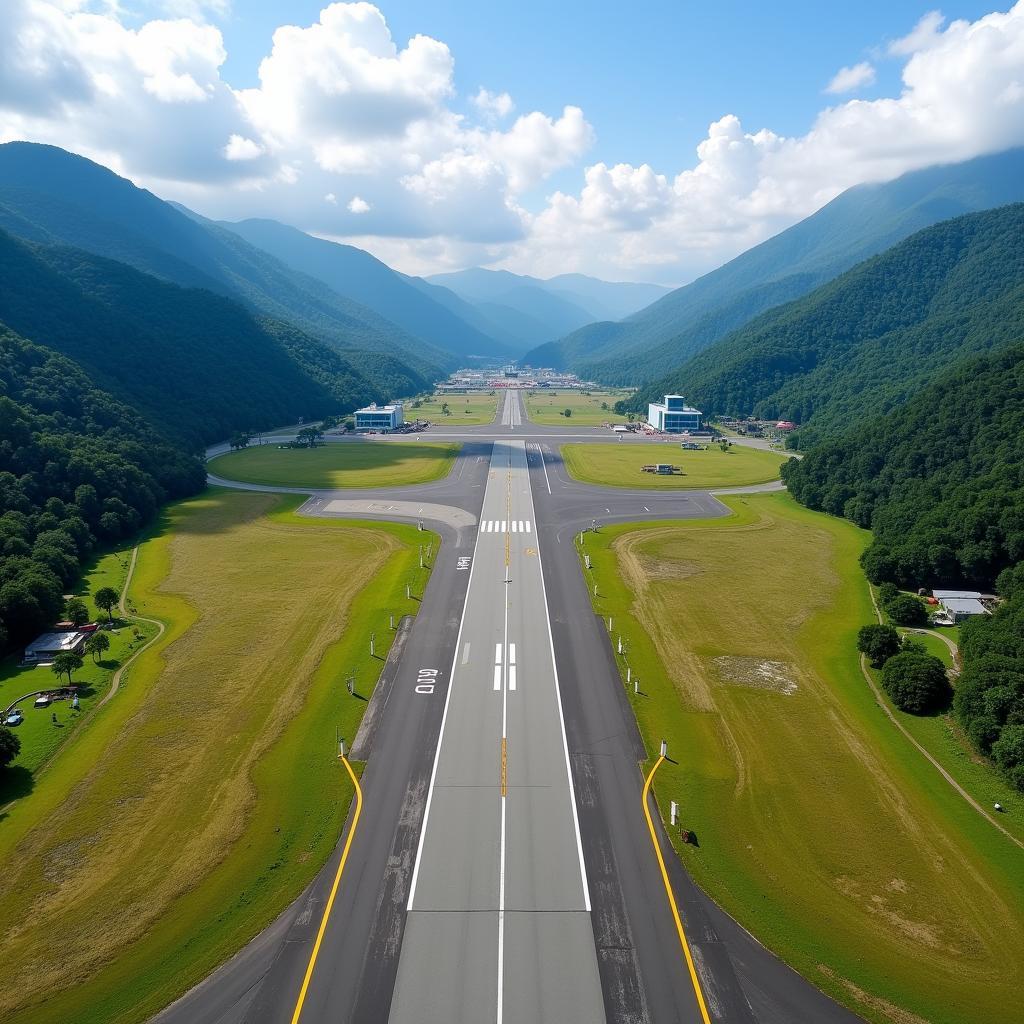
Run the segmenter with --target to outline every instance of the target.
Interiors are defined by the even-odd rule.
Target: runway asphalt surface
[[[579,530],[609,522],[725,515],[727,509],[708,492],[664,492],[590,487],[567,479],[557,450],[567,431],[526,421],[519,393],[510,392],[491,426],[462,431],[463,447],[448,478],[420,487],[373,491],[314,491],[301,514],[422,522],[444,539],[419,611],[395,644],[361,729],[363,811],[303,1005],[301,1024],[390,1021],[396,1024],[591,1022],[695,1022],[702,1020],[645,820],[639,764],[647,755],[622,687],[607,633],[592,612],[572,539]],[[834,1003],[768,952],[692,883],[664,836],[652,797],[650,806],[711,1021],[771,1024],[846,1024],[860,1019]],[[304,894],[276,922],[206,980],[154,1019],[161,1024],[290,1024],[342,847],[333,856]]]

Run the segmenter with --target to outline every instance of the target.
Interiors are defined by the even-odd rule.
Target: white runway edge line
[[[454,649],[448,685],[431,774],[424,814],[419,838],[407,905],[407,912],[412,912],[414,902],[424,843],[435,786],[436,777],[452,692],[454,686],[458,654],[462,640],[465,619],[472,582],[477,562],[477,551],[480,539],[479,529],[474,544],[473,553],[456,642]]]
[[[559,713],[559,718],[570,794],[570,798],[584,898],[586,912],[591,913],[591,903],[589,887],[583,852],[576,797],[570,757],[569,755],[562,702],[550,620],[550,611],[546,591],[540,544],[538,542],[537,549],[538,566],[540,573],[543,599],[554,682]]]

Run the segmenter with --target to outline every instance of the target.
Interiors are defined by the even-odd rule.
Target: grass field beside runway
[[[564,444],[561,448],[563,460],[570,475],[581,482],[604,486],[658,490],[723,488],[769,482],[779,477],[779,468],[788,456],[773,452],[735,445],[726,453],[715,444],[706,450],[692,451],[682,450],[678,441],[664,443],[638,444]],[[665,463],[680,467],[683,473],[666,476],[642,471],[643,465]]]
[[[414,440],[408,442],[358,441],[332,442],[315,448],[289,449],[271,445],[254,446],[219,456],[209,462],[210,472],[227,479],[256,484],[316,488],[361,488],[417,485],[443,478],[449,473],[460,446],[456,443],[427,442]]]
[[[816,984],[869,1020],[940,1024],[1015,1022],[1024,970],[1024,853],[962,800],[883,714],[861,674],[854,646],[858,627],[874,619],[858,559],[869,535],[846,522],[803,509],[784,493],[727,498],[736,515],[728,520],[605,527],[583,541],[595,569],[586,579],[599,585],[595,610],[613,617],[613,637],[624,636],[627,663],[640,681],[641,695],[628,694],[651,752],[663,736],[676,763],[662,765],[656,787],[661,810],[677,799],[683,826],[695,830],[699,846],[682,845],[678,829],[670,831],[677,849],[702,887],[763,942]]]
[[[405,403],[405,415],[407,420],[417,419],[453,427],[491,424],[495,418],[499,395],[473,394],[446,394],[434,395],[419,399],[421,405],[415,408],[412,400]],[[445,414],[441,408],[445,402],[449,408],[449,414]]]
[[[336,732],[352,739],[367,702],[347,694],[344,679],[352,672],[359,695],[370,695],[391,639],[387,615],[414,613],[427,575],[417,565],[424,534],[409,526],[301,519],[293,513],[300,499],[215,489],[170,507],[141,550],[129,595],[140,613],[166,623],[166,634],[132,665],[116,698],[67,744],[27,797],[14,805],[0,830],[0,919],[6,983],[0,993],[0,1018],[13,1024],[140,1022],[196,982],[259,931],[301,891],[330,854],[351,800],[351,784],[336,757]],[[376,631],[378,658],[368,656],[369,632]],[[405,600],[406,582],[413,585],[413,600]]]
[[[599,426],[605,423],[626,423],[628,417],[614,413],[614,403],[630,396],[633,392],[625,388],[584,393],[574,390],[565,391],[544,389],[522,392],[529,420],[540,425],[568,427]],[[566,409],[571,409],[572,415],[566,418],[563,414]],[[608,409],[601,409],[602,404],[607,405]]]

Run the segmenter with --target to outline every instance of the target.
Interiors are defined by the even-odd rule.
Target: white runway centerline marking
[[[462,659],[462,665],[468,664],[470,653],[471,643],[467,641],[464,645]]]

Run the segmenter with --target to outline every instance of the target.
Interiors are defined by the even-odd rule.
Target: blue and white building
[[[354,414],[356,431],[376,431],[387,432],[392,431],[404,423],[404,414],[402,404],[396,403],[380,406],[374,404],[358,410]]]
[[[671,433],[696,432],[701,430],[702,412],[687,405],[682,395],[665,395],[663,402],[649,404],[648,423],[655,431]]]

